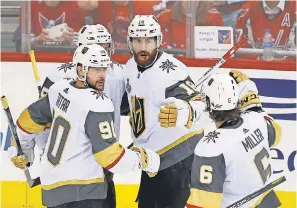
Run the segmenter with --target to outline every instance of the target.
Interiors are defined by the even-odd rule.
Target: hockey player
[[[13,146],[9,148],[9,154],[13,163],[19,168],[25,168],[28,163],[33,161],[35,143],[33,138],[35,133],[43,131],[47,125],[51,123],[51,132],[41,162],[41,176],[43,205],[50,207],[90,207],[103,208],[103,202],[107,192],[107,186],[102,168],[107,169],[112,172],[122,172],[143,170],[155,175],[159,169],[160,159],[156,153],[141,147],[135,146],[130,149],[123,148],[116,139],[114,131],[114,109],[111,101],[107,95],[102,92],[107,69],[111,62],[107,53],[100,45],[82,45],[76,49],[72,62],[77,66],[78,80],[64,79],[57,82],[50,88],[47,95],[31,105],[22,112],[17,121],[18,131],[22,147],[26,155],[17,156],[17,149]]]
[[[113,61],[111,65],[107,71],[107,77],[105,81],[105,86],[104,91],[111,99],[115,107],[115,131],[118,136],[120,132],[120,110],[121,100],[125,91],[124,86],[123,78],[121,76],[122,66],[116,62]],[[111,35],[104,26],[99,24],[95,25],[86,25],[79,30],[78,37],[78,45],[85,45],[98,44],[103,47],[107,51],[110,57],[114,53],[114,49]],[[44,96],[52,84],[57,81],[64,78],[69,78],[76,79],[77,75],[75,67],[73,63],[69,62],[70,63],[64,63],[55,71],[48,76],[45,80],[42,87],[42,95]]]
[[[122,75],[122,67],[119,63],[112,61],[111,66],[107,70],[107,76],[106,76],[104,92],[110,97],[113,103],[114,107],[114,116],[115,132],[119,141],[120,132],[121,110],[121,105],[122,99],[124,95],[125,90],[124,85],[124,81]],[[79,32],[78,39],[78,45],[85,44],[98,44],[105,48],[110,56],[114,53],[114,48],[113,41],[111,35],[108,31],[103,25],[98,24],[96,25],[87,25],[82,28]],[[113,174],[104,168],[105,177],[108,183],[108,192],[106,202],[108,204],[108,208],[116,208],[116,198],[115,187],[113,179]]]
[[[239,90],[237,84],[233,78],[228,75],[222,74],[213,74],[203,87],[203,92],[205,95],[206,103],[210,118],[214,120],[216,127],[214,131],[206,135],[200,140],[195,148],[195,154],[192,168],[191,185],[191,194],[187,202],[186,208],[215,208],[226,207],[255,191],[261,189],[269,179],[272,173],[269,158],[269,148],[278,144],[281,134],[281,130],[274,120],[264,112],[248,111],[241,112],[239,108]],[[272,190],[253,200],[245,204],[243,207],[275,208],[281,205],[274,191]]]
[[[106,77],[104,91],[111,99],[113,103],[114,107],[114,112],[115,118],[114,122],[117,139],[119,139],[120,131],[121,102],[125,91],[124,87],[124,83],[123,79],[121,75],[122,71],[122,66],[114,61],[111,65],[106,72],[107,76]],[[89,45],[94,44],[98,44],[105,48],[110,56],[114,53],[114,48],[111,35],[104,26],[99,24],[95,25],[86,25],[81,28],[78,34],[78,45],[81,45],[85,44]],[[77,75],[76,70],[74,64],[70,62],[71,63],[64,63],[55,71],[46,78],[42,87],[43,96],[53,83],[65,77],[70,78],[76,79]],[[105,177],[108,183],[108,187],[107,203],[109,204],[109,208],[116,208],[116,202],[115,189],[113,179],[113,174],[108,171],[104,169],[105,173]],[[46,138],[49,136],[45,133],[44,137]]]
[[[190,172],[193,156],[194,146],[202,136],[202,130],[192,128],[192,123],[196,118],[195,112],[199,106],[200,102],[204,107],[204,103],[196,100],[197,93],[194,88],[194,84],[189,76],[185,65],[172,56],[158,49],[162,41],[162,35],[160,26],[156,18],[152,15],[136,15],[129,25],[127,41],[133,56],[127,63],[124,68],[124,79],[130,108],[133,137],[134,144],[151,149],[159,154],[161,160],[160,171],[156,177],[151,178],[143,173],[138,196],[138,206],[141,208],[149,208],[160,207],[183,208],[189,195]],[[161,127],[158,122],[158,113],[166,98],[179,104],[177,108],[189,113],[186,116],[182,117],[177,121],[166,125],[163,127],[174,126],[178,123],[182,127],[165,128]]]

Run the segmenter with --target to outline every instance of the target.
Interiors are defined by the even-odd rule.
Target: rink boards
[[[288,181],[276,188],[278,194],[285,208],[292,208],[296,207],[296,117],[296,71],[275,71],[246,69],[241,71],[243,71],[256,82],[260,92],[264,107],[268,113],[278,120],[283,130],[283,136],[279,145],[275,148],[271,149],[273,176],[275,178],[285,175]],[[2,207],[41,207],[40,187],[31,189],[26,185],[24,176],[22,172],[13,166],[7,158],[5,149],[10,145],[8,139],[10,134],[3,110],[1,113],[1,177],[1,203]],[[20,62],[16,63],[8,62],[1,62],[1,95],[6,95],[14,118],[15,119],[25,107],[37,99],[37,91],[33,73],[30,62]],[[119,208],[130,208],[137,207],[135,201],[137,193],[140,177],[139,173],[126,173],[128,174],[115,175],[118,205]],[[130,136],[130,129],[127,117],[122,117],[121,126],[120,142],[127,146],[131,141]],[[56,63],[38,63],[41,79],[42,80],[60,64]],[[197,80],[205,72],[206,68],[191,67],[189,69],[193,80]],[[32,176],[38,176],[39,167],[38,164],[38,157],[31,170]],[[227,72],[226,68],[222,70]]]

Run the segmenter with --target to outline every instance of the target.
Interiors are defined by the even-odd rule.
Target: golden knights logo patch
[[[93,93],[91,94],[96,96],[96,99],[101,98],[103,100],[105,99],[103,98],[108,98],[108,97],[104,92],[96,90],[92,90],[91,92]]]
[[[208,135],[206,135],[204,140],[202,141],[205,142],[209,143],[211,141],[214,143],[216,143],[216,139],[218,139],[218,134],[219,136],[220,132],[212,131],[214,132],[209,132]]]
[[[135,137],[136,138],[137,138],[142,135],[146,128],[145,121],[145,115],[144,102],[144,98],[141,98],[134,96],[131,97],[132,110],[131,114],[132,126],[133,133]]]
[[[174,71],[177,66],[172,63],[174,62],[172,62],[167,59],[166,61],[162,62],[162,65],[158,67],[162,69],[162,71],[166,71],[168,73],[172,70]]]
[[[69,70],[76,70],[74,69],[75,65],[71,62],[67,62],[69,63],[64,63],[60,66],[58,67],[58,71],[59,71],[63,70],[65,73]]]

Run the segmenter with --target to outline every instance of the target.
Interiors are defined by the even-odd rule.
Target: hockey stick
[[[29,53],[30,59],[31,61],[34,74],[37,85],[39,96],[40,99],[41,97],[41,92],[42,88],[40,84],[40,78],[36,62],[34,50],[30,50]]]
[[[256,197],[262,194],[267,191],[271,190],[272,189],[276,186],[286,181],[286,178],[283,176],[270,183],[261,189],[249,195],[234,203],[228,206],[227,208],[237,208],[250,201]]]
[[[5,111],[7,119],[10,129],[12,133],[13,138],[16,144],[16,147],[18,151],[18,156],[20,155],[24,155],[24,153],[21,146],[14,123],[10,110],[6,97],[7,96],[2,96],[1,99],[4,111]],[[29,185],[31,188],[40,184],[40,178],[32,179],[29,171],[28,168],[23,169],[23,170],[27,179],[27,181]]]
[[[211,76],[213,70],[222,66],[233,54],[247,42],[248,38],[245,36],[243,36],[240,40],[239,42],[238,42],[228,51],[226,53],[214,66],[207,70],[197,82],[196,87],[198,87],[200,85],[207,79]]]

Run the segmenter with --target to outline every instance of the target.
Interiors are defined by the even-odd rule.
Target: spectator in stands
[[[213,1],[213,5],[221,14],[223,18],[224,24],[225,26],[229,26],[233,28],[235,32],[236,26],[236,21],[238,14],[239,10],[243,7],[241,6],[246,3],[246,1],[238,0],[228,0],[224,1],[223,0],[219,1]]]
[[[54,1],[31,1],[31,43],[34,44],[50,46],[70,45],[74,45],[75,39],[75,35],[84,24],[84,18],[81,10],[78,6],[76,2]],[[66,22],[67,26],[64,24]]]
[[[192,16],[188,8],[189,1],[178,1],[173,4],[172,8],[167,10],[163,12],[158,15],[158,19],[162,29],[163,35],[163,48],[172,49],[170,48],[179,49],[186,49],[186,38],[189,34],[186,33],[187,21],[188,17],[190,19]],[[200,26],[224,26],[222,18],[220,14],[216,9],[212,8],[211,2],[203,1],[194,1],[196,8],[196,16],[195,20],[190,20],[196,22],[195,25]]]
[[[159,3],[153,6],[153,10],[155,11],[155,15],[157,15],[167,9],[171,9],[173,4],[174,4],[175,0],[161,0]]]
[[[291,44],[295,44],[296,32],[295,33],[296,21],[296,1],[287,1],[283,0],[279,1],[269,1],[263,0],[261,1],[253,1],[246,4],[243,7],[240,11],[237,18],[236,33],[236,41],[239,41],[242,36],[245,35],[249,38],[248,45],[245,47],[251,48],[255,48],[259,49],[263,48],[263,37],[266,29],[269,29],[274,39],[274,48],[277,50],[286,50],[291,49],[297,47]],[[258,56],[246,56],[244,57],[258,58]]]
[[[141,14],[145,15],[154,14],[153,6],[159,4],[160,1],[143,1],[135,0],[133,1],[101,1],[98,10],[98,16],[96,24],[98,23],[104,25],[110,32],[114,41],[115,48],[125,48],[126,50],[126,46],[127,30],[130,22],[136,14]]]
[[[80,1],[82,0],[77,0],[78,5],[81,10],[82,10],[84,14],[85,22],[86,25],[90,25],[94,24],[97,14],[97,9],[99,5],[99,4],[98,0],[88,0]]]

